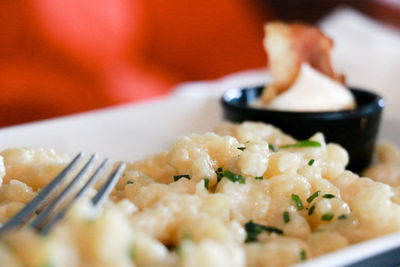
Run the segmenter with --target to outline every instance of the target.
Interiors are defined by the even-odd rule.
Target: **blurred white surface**
[[[28,147],[37,146],[53,148],[66,152],[72,155],[80,151],[91,153],[97,152],[102,156],[107,156],[113,159],[131,161],[143,158],[148,155],[167,150],[173,142],[183,135],[193,133],[203,133],[211,130],[222,120],[222,116],[219,99],[224,90],[233,86],[241,86],[264,83],[268,76],[265,70],[240,73],[226,77],[219,81],[192,83],[182,86],[169,96],[162,98],[144,101],[96,111],[7,128],[0,129],[0,150],[10,147]]]
[[[400,32],[385,25],[379,23],[351,9],[340,9],[335,12],[323,20],[320,24],[323,31],[334,40],[334,47],[332,57],[336,68],[338,72],[345,74],[347,83],[351,86],[369,89],[379,93],[385,98],[387,104],[385,110],[384,118],[388,120],[398,120],[399,108],[397,103],[400,101]]]

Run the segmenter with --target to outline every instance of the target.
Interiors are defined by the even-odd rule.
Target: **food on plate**
[[[304,261],[347,246],[389,233],[400,230],[400,199],[396,187],[400,184],[399,180],[388,181],[362,178],[345,169],[349,160],[347,152],[337,144],[326,144],[322,133],[317,133],[306,140],[297,140],[270,125],[252,122],[245,122],[241,124],[224,123],[217,127],[215,131],[201,135],[195,134],[186,136],[177,141],[170,150],[129,164],[108,201],[101,210],[94,210],[86,199],[79,200],[67,215],[47,236],[38,235],[27,229],[21,229],[6,235],[0,242],[0,266],[160,266],[205,267],[209,266],[228,267],[286,266]],[[33,197],[69,160],[66,156],[53,150],[24,148],[6,150],[0,154],[0,176],[3,182],[0,188],[0,222],[4,223]],[[383,159],[391,158],[393,153],[385,151]]]
[[[388,184],[392,186],[396,186],[400,185],[400,152],[397,147],[392,144],[388,143],[381,143],[377,148],[377,158],[378,162],[374,164],[364,171],[363,175],[368,177],[372,177],[374,180]]]
[[[286,24],[278,22],[266,23],[264,45],[269,58],[269,67],[273,82],[264,89],[261,100],[257,105],[276,110],[299,111],[333,111],[351,109],[355,107],[355,103],[354,98],[350,91],[344,86],[344,76],[336,73],[333,69],[330,55],[333,44],[332,40],[325,36],[321,31],[314,27],[302,24]]]

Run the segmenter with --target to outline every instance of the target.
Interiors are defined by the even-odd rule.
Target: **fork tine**
[[[58,208],[66,199],[69,195],[73,193],[73,189],[78,181],[80,181],[83,177],[83,176],[87,171],[97,157],[97,155],[93,154],[84,166],[79,172],[72,180],[54,200],[49,204],[46,207],[29,225],[31,227],[35,229],[37,229],[41,228],[52,212]]]
[[[72,169],[73,170],[77,163],[83,155],[81,151],[55,178],[34,197],[29,203],[8,221],[0,228],[0,237],[7,231],[17,228],[21,226],[27,222],[31,217],[41,206],[47,202],[52,195],[58,188],[66,178]]]
[[[120,176],[124,170],[126,165],[123,161],[118,166],[106,181],[104,184],[93,198],[92,202],[95,207],[97,207],[102,204],[111,192],[114,187],[119,179]]]
[[[77,199],[85,194],[89,188],[91,188],[98,179],[99,178],[101,173],[110,160],[106,159],[105,159],[96,170],[93,175],[92,175],[81,189],[61,210],[61,211],[48,221],[47,223],[40,231],[41,234],[47,234],[57,222],[63,218],[68,210]]]

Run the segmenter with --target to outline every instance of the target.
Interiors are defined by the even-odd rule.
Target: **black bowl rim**
[[[241,91],[251,91],[249,90],[258,91],[265,87],[265,85],[260,86],[255,86],[239,88],[235,87],[226,90],[221,98],[222,105],[226,108],[234,111],[241,112],[260,113],[260,115],[264,114],[270,116],[276,116],[297,117],[307,119],[339,120],[341,119],[362,117],[381,112],[385,106],[385,100],[379,95],[370,91],[352,87],[348,87],[354,96],[355,93],[366,94],[373,98],[371,102],[361,106],[357,106],[356,109],[348,110],[335,111],[313,112],[302,112],[288,111],[272,110],[254,107],[247,105],[245,105],[232,102],[232,100],[237,98]],[[229,95],[234,95],[233,97]]]

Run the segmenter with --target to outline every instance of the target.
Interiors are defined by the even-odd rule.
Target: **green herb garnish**
[[[171,248],[168,249],[171,251],[177,252],[176,253],[177,255],[181,256],[182,252],[182,247],[183,246],[179,245]]]
[[[314,205],[309,208],[308,213],[309,216],[312,215],[313,211],[314,212],[316,205],[315,203]]]
[[[325,194],[321,197],[329,199],[335,198],[335,195],[331,194],[327,193],[329,194]]]
[[[304,208],[304,207],[301,200],[299,196],[295,194],[293,194],[292,193],[291,198],[294,202],[298,210],[303,210]]]
[[[260,177],[255,177],[256,180],[263,180],[263,176],[258,176]]]
[[[347,219],[347,215],[345,214],[343,214],[339,216],[338,219],[341,220]]]
[[[276,233],[279,234],[283,234],[283,231],[280,229],[274,227],[262,225],[261,224],[253,223],[251,220],[245,224],[245,228],[247,235],[245,242],[256,242],[258,241],[257,236],[263,232],[263,231]]]
[[[186,240],[193,240],[193,235],[192,234],[188,232],[184,232],[182,236],[183,239]]]
[[[278,151],[277,147],[272,144],[268,144],[269,150],[274,151],[272,152],[277,152]]]
[[[208,178],[204,178],[204,185],[207,190],[209,190],[209,179]]]
[[[315,198],[319,196],[320,191],[319,190],[315,192],[310,196],[308,197],[306,201],[309,203],[311,203]]]
[[[223,171],[222,167],[219,167],[215,172],[217,176],[217,182],[221,182],[220,181],[223,177]]]
[[[227,170],[224,170],[223,175],[223,177],[225,177],[232,181],[232,182],[241,184],[245,184],[245,178],[240,174],[235,174]]]
[[[300,257],[301,261],[303,261],[307,259],[307,256],[305,250],[301,250],[300,253]]]
[[[258,241],[257,236],[262,233],[263,230],[262,225],[256,224],[251,221],[250,221],[245,224],[245,228],[247,235],[245,242],[247,243],[250,242],[256,242]]]
[[[334,218],[334,214],[332,213],[328,213],[330,212],[326,213],[321,216],[321,220],[326,221],[330,221]]]
[[[238,147],[236,148],[242,151],[246,149],[246,147]]]
[[[185,178],[190,180],[190,176],[188,174],[184,174],[182,175],[178,175],[174,176],[174,181],[177,181],[182,178]]]
[[[319,142],[310,140],[302,140],[293,144],[285,145],[279,147],[283,149],[287,148],[291,148],[308,147],[321,147],[321,144]]]
[[[312,166],[314,164],[315,160],[313,159],[311,159],[308,163],[309,166]]]
[[[52,263],[48,260],[42,264],[41,267],[55,267],[56,265]]]
[[[135,259],[135,255],[136,256],[135,250],[133,246],[134,245],[130,246],[129,251],[129,256],[131,260],[132,261],[136,260]]]
[[[125,183],[128,184],[133,184],[134,182],[129,180]]]
[[[285,223],[291,222],[290,221],[290,215],[288,211],[284,211],[283,214],[283,219]]]
[[[94,218],[86,218],[84,219],[84,223],[86,223],[88,225],[92,225],[96,223],[96,219]]]

